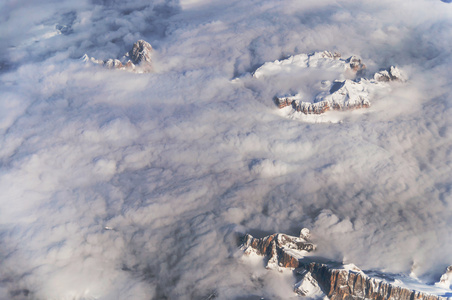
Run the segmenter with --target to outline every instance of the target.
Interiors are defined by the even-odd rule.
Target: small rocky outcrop
[[[401,71],[395,66],[392,66],[388,68],[379,72],[375,73],[374,78],[376,81],[381,82],[398,81],[402,82],[406,81],[405,77]]]
[[[309,272],[313,278],[317,281],[323,292],[332,300],[341,299],[363,299],[390,300],[394,299],[401,300],[445,300],[446,298],[417,291],[402,287],[396,286],[382,280],[369,277],[357,268],[350,269],[336,268],[327,264],[314,262],[307,264],[301,264],[301,267]]]
[[[357,73],[358,77],[359,76],[363,74],[365,69],[366,69],[366,66],[359,57],[355,56],[352,56],[345,61],[348,63],[349,63],[350,69]]]
[[[337,60],[341,58],[341,54],[338,52],[323,51],[322,53],[321,51],[321,57],[326,58],[334,59]]]
[[[346,265],[335,262],[326,262],[324,258],[311,256],[310,253],[317,248],[313,243],[309,242],[310,234],[308,229],[303,229],[298,237],[281,234],[274,234],[259,239],[247,234],[241,247],[246,255],[255,254],[268,257],[267,268],[291,268],[302,276],[302,280],[295,284],[294,291],[301,296],[307,296],[313,298],[319,298],[326,295],[329,299],[336,300],[342,299],[351,300],[365,299],[378,300],[446,300],[446,298],[394,285],[381,279],[370,277],[352,263]],[[452,273],[452,266],[447,269],[447,273],[440,278],[442,282],[450,285],[449,277]]]
[[[140,73],[147,73],[152,71],[152,63],[151,56],[153,49],[150,44],[143,40],[139,40],[133,45],[132,49],[123,56],[121,60],[117,59],[98,60],[85,54],[82,58],[83,61],[101,65],[106,67],[110,69],[117,69]]]

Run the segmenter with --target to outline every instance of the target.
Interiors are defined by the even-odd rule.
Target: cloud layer
[[[444,268],[452,263],[451,202],[451,78],[452,6],[441,1],[426,0],[365,2],[359,1],[189,1],[8,1],[0,6],[0,68],[0,262],[0,299],[209,299],[213,294],[220,299],[247,297],[287,298],[292,277],[262,271],[260,263],[251,266],[241,260],[237,237],[246,231],[258,236],[279,231],[295,235],[301,227],[310,227],[321,255],[354,263],[362,268],[415,274],[427,283],[437,280]],[[248,74],[266,62],[297,54],[323,50],[340,51],[344,56],[361,55],[370,72],[395,64],[408,73],[409,81],[374,100],[372,107],[364,112],[346,112],[339,115],[340,122],[315,124],[283,118],[271,99],[292,81],[254,81]],[[85,53],[100,59],[119,57],[138,39],[145,39],[153,45],[155,74],[133,74],[84,65],[79,59]]]

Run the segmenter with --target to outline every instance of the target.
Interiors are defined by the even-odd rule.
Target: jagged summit
[[[140,64],[151,64],[151,54],[153,50],[152,46],[150,44],[143,40],[138,40],[133,46],[132,50],[129,51],[129,54],[133,63],[137,65]]]
[[[309,253],[315,251],[316,246],[309,241],[310,233],[308,229],[304,228],[298,237],[282,234],[273,234],[263,238],[257,239],[248,234],[244,237],[244,241],[241,247],[245,255],[253,255],[267,256],[268,260],[266,267],[272,269],[291,268],[302,279],[294,285],[294,292],[301,296],[306,296],[310,298],[321,298],[326,297],[333,300],[346,299],[356,300],[360,299],[379,300],[443,300],[447,298],[414,290],[387,282],[383,279],[370,277],[354,264],[344,264],[337,262],[332,262],[320,257],[313,256]],[[441,279],[442,286],[450,284],[449,276],[452,272],[452,266],[447,269],[447,273]]]
[[[152,63],[151,56],[153,49],[150,44],[143,40],[138,40],[133,46],[131,50],[124,55],[121,60],[117,59],[100,60],[90,57],[86,54],[81,58],[84,62],[90,62],[96,64],[102,65],[110,69],[118,69],[125,70],[133,72],[142,73],[147,73],[152,71]]]
[[[405,76],[397,67],[393,66],[390,67],[377,73],[375,73],[374,78],[376,81],[383,82],[396,81],[405,82],[406,80]]]
[[[358,56],[351,56],[346,60],[347,64],[348,62],[350,67],[354,72],[357,72],[357,75],[361,75],[366,68],[366,66]]]
[[[251,235],[247,234],[244,239],[244,242],[241,248],[247,255],[253,253],[270,257],[267,263],[267,268],[284,267],[290,267],[294,268],[298,267],[298,258],[302,257],[307,253],[315,250],[315,245],[308,241],[309,235],[309,229],[303,229],[300,234],[300,237],[295,237],[284,234],[275,234],[259,239],[255,238]]]

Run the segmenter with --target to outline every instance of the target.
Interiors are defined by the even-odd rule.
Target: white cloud
[[[262,235],[279,231],[296,234],[302,226],[311,228],[322,255],[354,263],[363,269],[376,268],[408,274],[414,261],[418,278],[433,282],[451,262],[447,254],[452,250],[450,173],[451,169],[450,78],[451,5],[438,0],[360,2],[356,1],[244,1],[214,2],[138,1],[9,1],[0,7],[0,34],[6,42],[0,44],[0,223],[0,299],[94,299],[205,298],[214,293],[222,300],[243,296],[286,297],[286,289],[278,289],[271,285],[274,275],[250,269],[238,259],[236,232],[250,232]],[[344,55],[361,55],[370,72],[396,64],[409,74],[408,84],[394,85],[363,113],[347,112],[338,118],[343,122],[316,124],[282,118],[271,99],[281,90],[298,86],[297,78],[277,78],[258,83],[246,75],[265,62],[320,50],[340,51]],[[119,57],[139,38],[147,39],[154,47],[155,74],[133,74],[84,65],[79,59],[84,53],[100,59]],[[241,76],[247,84],[230,81]]]

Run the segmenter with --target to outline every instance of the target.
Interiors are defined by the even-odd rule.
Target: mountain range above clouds
[[[452,237],[451,230],[452,108],[451,5],[437,0],[389,1],[327,0],[311,1],[101,0],[0,0],[0,211],[0,298],[9,300],[232,299],[242,300],[323,298],[327,296],[351,298],[368,285],[396,295],[418,295],[412,290],[435,296],[450,296],[451,261]],[[250,232],[250,244],[268,250],[240,250],[237,239]],[[299,235],[300,226],[310,228],[312,237],[306,229]]]
[[[81,58],[84,62],[96,64],[103,66],[110,69],[116,69],[139,73],[147,73],[152,71],[152,61],[151,57],[153,50],[152,46],[147,42],[143,40],[138,40],[133,46],[131,50],[125,53],[121,59],[114,59],[100,60],[90,57],[86,54]]]
[[[265,263],[266,269],[283,272],[286,268],[292,270],[297,280],[293,287],[294,294],[311,299],[321,299],[325,297],[332,300],[345,299],[356,300],[360,299],[375,300],[444,300],[452,298],[448,292],[452,281],[452,266],[447,268],[446,273],[442,275],[439,281],[435,284],[436,288],[427,285],[417,284],[412,284],[412,279],[408,281],[402,276],[392,276],[383,272],[363,271],[352,263],[345,263],[336,262],[315,255],[316,245],[312,243],[309,229],[303,228],[298,237],[278,233],[261,238],[255,238],[247,233],[243,238],[243,243],[240,247],[244,252],[244,256],[262,256]],[[379,275],[373,277],[365,273]]]
[[[275,96],[274,101],[279,108],[292,107],[293,111],[305,114],[322,114],[331,110],[343,111],[370,107],[372,98],[377,91],[388,88],[387,83],[392,81],[405,82],[407,78],[400,69],[395,66],[391,66],[376,73],[368,79],[363,76],[366,72],[366,66],[358,56],[352,56],[346,59],[342,59],[340,53],[334,52],[325,51],[309,54],[300,54],[292,56],[286,59],[266,63],[260,67],[253,73],[253,77],[257,79],[281,75],[281,73],[293,73],[296,81],[296,69],[307,69],[314,73],[322,72],[337,72],[338,78],[332,81],[327,80],[323,80],[317,86],[314,99],[307,99],[302,89],[294,95]],[[299,81],[303,80],[302,76]]]

